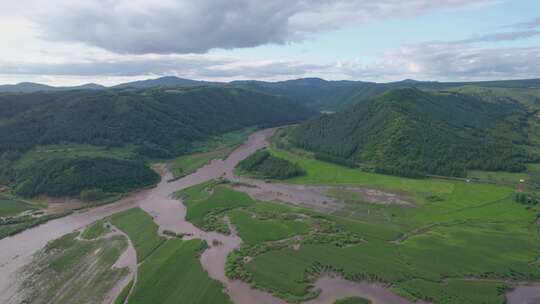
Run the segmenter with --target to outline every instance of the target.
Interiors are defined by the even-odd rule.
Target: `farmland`
[[[125,237],[117,235],[102,239],[92,241],[75,239],[80,232],[75,232],[66,235],[49,243],[45,248],[36,255],[31,263],[24,268],[24,280],[21,287],[24,291],[24,303],[96,303],[104,301],[107,294],[117,282],[127,275],[127,269],[111,267],[128,245]]]
[[[138,208],[134,208],[112,216],[111,222],[128,235],[134,245],[137,255],[138,266],[137,281],[134,285],[128,299],[130,303],[147,303],[151,302],[166,303],[230,303],[228,297],[223,293],[221,284],[209,278],[198,260],[200,254],[206,247],[206,242],[199,240],[184,241],[176,238],[167,238],[157,234],[158,227],[147,213]],[[124,293],[119,297],[125,297]]]

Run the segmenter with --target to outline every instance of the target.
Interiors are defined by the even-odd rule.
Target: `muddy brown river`
[[[185,219],[186,209],[180,201],[171,198],[171,194],[179,190],[222,176],[232,180],[239,180],[233,176],[233,169],[240,161],[259,149],[268,145],[267,139],[273,133],[273,129],[265,129],[252,134],[246,142],[231,153],[226,160],[215,160],[191,174],[172,182],[167,182],[171,176],[167,172],[157,187],[136,193],[116,203],[95,208],[60,218],[10,237],[0,240],[0,303],[18,303],[17,293],[18,285],[17,271],[23,266],[30,262],[33,254],[41,249],[50,241],[75,230],[80,229],[98,220],[124,210],[139,206],[152,215],[160,230],[168,230],[180,233],[190,234],[190,238],[205,239],[210,246],[201,256],[201,264],[211,278],[221,281],[235,304],[285,304],[285,302],[265,292],[253,289],[246,283],[236,280],[230,280],[225,276],[224,267],[227,255],[241,244],[241,240],[234,231],[228,236],[217,233],[201,231]],[[314,304],[331,304],[336,299],[347,296],[362,296],[372,300],[375,304],[398,303],[411,303],[405,299],[398,297],[380,284],[350,282],[337,277],[324,276],[316,282],[315,287],[321,290],[320,297],[305,303]],[[291,197],[293,202],[298,199],[308,199],[322,205],[332,205],[332,201],[301,188],[295,193],[295,187],[277,188],[272,184],[256,181],[256,186],[262,188],[266,193],[280,191]],[[538,302],[525,302],[518,288],[509,298],[510,304],[534,303]],[[122,260],[128,261],[125,265],[120,262],[118,266],[127,266],[132,269],[134,254],[131,247]],[[116,286],[108,297],[109,301],[120,291],[122,286]],[[214,240],[219,241],[220,245],[212,245]],[[531,290],[527,288],[525,293],[530,294]],[[250,181],[242,179],[242,182]]]

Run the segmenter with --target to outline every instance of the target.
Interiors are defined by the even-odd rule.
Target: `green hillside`
[[[230,132],[294,123],[312,116],[317,113],[284,98],[236,88],[200,87],[185,88],[157,88],[138,90],[122,90],[43,92],[27,94],[0,94],[0,185],[9,185],[18,195],[29,196],[45,195],[57,197],[98,197],[111,193],[124,193],[156,183],[158,177],[145,163],[151,160],[169,158],[201,151],[201,145],[208,145]]]
[[[54,159],[44,162],[35,164],[29,168],[20,171],[20,176],[16,177],[17,186],[14,191],[19,195],[30,197],[43,194],[53,197],[78,196],[94,196],[94,200],[99,199],[107,193],[122,193],[132,191],[138,188],[149,186],[158,182],[159,175],[142,163],[106,158],[83,158],[66,158]]]
[[[239,89],[201,87],[175,90],[155,89],[136,91],[73,91],[62,93],[10,94],[0,95],[0,151],[25,151],[37,145],[71,142],[113,147],[128,144],[136,145],[140,154],[158,157],[165,157],[182,154],[189,151],[191,142],[203,140],[211,136],[256,125],[261,126],[272,126],[296,122],[314,114],[310,111],[286,99]]]
[[[526,131],[531,113],[522,104],[508,99],[494,100],[490,102],[468,95],[447,92],[429,93],[411,88],[391,91],[372,99],[361,102],[347,110],[308,121],[293,130],[290,135],[290,140],[295,146],[333,157],[349,160],[371,166],[379,172],[408,176],[420,176],[426,174],[464,176],[467,169],[518,171],[525,170],[524,163],[535,160],[523,147],[529,143]]]
[[[537,95],[540,88],[540,79],[507,80],[476,82],[447,82],[406,80],[386,83],[380,83],[357,81],[328,81],[316,78],[299,79],[275,82],[251,81],[236,81],[231,83],[235,86],[286,97],[297,101],[307,106],[322,110],[337,110],[344,109],[359,102],[392,90],[407,88],[417,88],[426,91],[457,90],[463,87],[470,87],[478,89],[496,89],[497,93],[506,92],[512,92],[512,98],[518,101],[528,102],[531,94]]]

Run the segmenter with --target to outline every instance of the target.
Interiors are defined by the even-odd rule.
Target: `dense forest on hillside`
[[[536,160],[520,146],[528,144],[528,138],[525,130],[531,113],[521,104],[509,99],[488,102],[472,96],[449,92],[427,93],[414,88],[391,91],[372,99],[362,102],[347,110],[308,121],[293,130],[290,135],[291,142],[298,147],[372,166],[379,172],[407,176],[421,176],[425,174],[464,176],[467,169],[518,171],[525,170],[524,162]]]
[[[171,90],[154,89],[138,91],[74,91],[57,93],[9,94],[0,95],[0,153],[8,151],[25,151],[37,145],[54,144],[64,142],[82,143],[110,147],[132,144],[136,146],[140,154],[152,157],[168,157],[190,152],[191,142],[203,140],[210,136],[255,125],[263,127],[279,125],[297,122],[316,114],[286,99],[239,89],[203,87]]]
[[[64,159],[54,159],[37,164],[20,172],[20,176],[17,176],[15,193],[22,196],[29,197],[40,195],[46,195],[52,197],[78,197],[90,191],[97,193],[124,193],[155,184],[159,181],[159,175],[142,163],[106,158],[66,158]]]
[[[9,184],[17,194],[24,196],[46,195],[56,197],[64,196],[81,197],[81,192],[95,196],[101,193],[123,193],[155,183],[158,177],[143,161],[158,158],[168,158],[192,152],[200,148],[200,143],[225,133],[252,127],[266,127],[294,123],[312,116],[317,113],[287,99],[236,88],[198,87],[169,89],[159,88],[136,90],[119,89],[100,91],[78,90],[59,92],[42,92],[26,94],[0,94],[0,185]],[[87,145],[87,151],[82,147],[73,148],[77,145]],[[44,151],[36,154],[36,149]]]
[[[259,150],[238,164],[239,168],[255,176],[263,178],[285,179],[306,174],[301,167],[287,160],[273,156],[266,150]]]

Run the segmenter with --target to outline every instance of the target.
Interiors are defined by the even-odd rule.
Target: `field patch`
[[[103,301],[113,286],[128,274],[127,268],[112,268],[114,264],[128,245],[126,238],[118,235],[93,241],[77,240],[78,231],[64,236],[51,242],[42,250],[35,255],[32,262],[24,268],[23,275],[25,279],[21,286],[21,292],[26,303],[89,303],[99,303]]]
[[[235,191],[225,186],[215,186],[213,182],[198,185],[181,191],[176,195],[182,199],[187,208],[186,219],[202,230],[209,231],[216,231],[228,234],[229,229],[223,218],[225,212],[237,208],[250,206],[255,202],[245,193]]]
[[[149,215],[140,208],[134,208],[112,216],[110,221],[128,235],[136,250],[138,263],[137,280],[128,298],[128,303],[191,303],[195,304],[210,303],[231,303],[228,297],[223,291],[223,286],[217,281],[210,279],[200,264],[199,256],[206,248],[206,242],[199,240],[184,241],[177,238],[166,238],[158,235],[158,227]],[[124,293],[118,297],[126,297]]]
[[[237,210],[228,213],[232,223],[237,229],[239,235],[246,244],[253,245],[264,242],[280,240],[294,236],[307,234],[310,230],[310,224],[301,220],[289,220],[276,218],[262,219],[258,219],[255,214],[251,214],[244,211]]]
[[[37,205],[31,204],[11,196],[5,195],[0,194],[0,218],[5,217],[12,216],[16,215],[25,211],[31,210],[38,209]]]
[[[223,286],[218,282],[209,278],[207,273],[203,269],[199,260],[199,255],[206,247],[206,242],[199,240],[184,241],[177,239],[170,239],[158,249],[139,266],[137,283],[129,299],[129,304],[146,303],[182,303],[191,304],[214,303],[232,303],[223,291]]]
[[[111,217],[111,223],[128,235],[137,253],[137,259],[140,263],[142,261],[161,245],[165,242],[165,238],[158,235],[158,227],[153,220],[151,216],[139,208],[134,208],[116,214]]]

